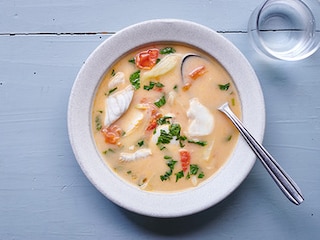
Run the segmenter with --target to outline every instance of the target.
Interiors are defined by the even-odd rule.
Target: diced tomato
[[[199,77],[203,75],[206,71],[205,66],[203,65],[200,66],[192,70],[189,74],[190,78],[194,80],[195,80]]]
[[[102,130],[101,131],[104,136],[106,144],[107,143],[114,144],[118,144],[121,136],[122,132],[121,128],[116,125],[110,125],[112,126],[102,128]]]
[[[135,61],[136,65],[139,69],[143,69],[148,70],[152,69],[153,67],[157,62],[158,57],[159,53],[159,50],[155,48],[154,48],[138,53],[135,57]]]
[[[180,156],[180,160],[182,167],[182,169],[183,171],[187,171],[189,167],[191,159],[191,157],[190,152],[184,149],[181,149],[179,152]]]
[[[157,127],[158,123],[157,124],[158,118],[159,120],[162,116],[162,115],[158,110],[153,107],[151,107],[150,118],[150,120],[147,128],[145,129],[148,131],[153,130]]]

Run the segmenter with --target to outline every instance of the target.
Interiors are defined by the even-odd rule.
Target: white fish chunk
[[[132,100],[134,92],[134,89],[132,85],[128,85],[127,87],[122,90],[108,96],[105,100],[105,115],[104,124],[105,126],[109,126],[114,122],[127,111]]]
[[[179,54],[170,54],[166,56],[161,60],[161,61],[150,70],[145,72],[142,76],[142,80],[146,80],[151,78],[155,78],[163,75],[167,73],[176,67],[179,61],[180,58],[181,60],[181,55]]]
[[[120,153],[120,160],[123,161],[134,161],[140,159],[145,158],[151,155],[152,155],[152,153],[151,149],[145,148],[141,149],[140,149],[132,153],[128,153],[124,152]]]
[[[210,112],[205,106],[201,104],[197,98],[193,98],[189,100],[189,108],[187,112],[187,117],[189,118],[190,122],[188,129],[188,135],[192,137],[201,136],[205,136],[211,133],[214,127],[214,118],[212,114]]]
[[[124,127],[126,133],[125,134],[126,136],[130,135],[133,131],[135,129],[140,125],[144,117],[144,115],[141,111],[134,109],[135,110],[132,115],[131,119],[128,122],[127,126]]]
[[[123,72],[117,72],[110,80],[108,84],[108,89],[110,90],[115,88],[124,83],[125,83],[125,76]]]

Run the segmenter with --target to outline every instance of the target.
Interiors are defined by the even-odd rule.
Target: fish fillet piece
[[[214,127],[214,118],[212,114],[210,112],[205,106],[201,104],[197,98],[193,98],[189,100],[189,108],[187,112],[187,117],[189,118],[190,122],[188,129],[188,135],[192,137],[203,136],[209,135],[212,131]]]
[[[114,93],[108,96],[105,100],[105,115],[104,124],[105,126],[109,126],[124,114],[127,110],[128,109],[133,97],[134,91],[134,87],[133,89],[132,85],[128,85],[127,87],[120,91]]]
[[[120,160],[125,161],[133,161],[147,157],[151,155],[152,153],[151,149],[145,148],[141,149],[140,149],[132,153],[128,153],[124,152],[120,153]]]
[[[108,85],[108,89],[113,89],[117,87],[121,84],[125,83],[125,76],[123,72],[117,72],[110,80]]]
[[[181,58],[181,55],[177,54],[170,54],[166,56],[161,60],[161,61],[150,70],[145,72],[142,76],[142,80],[146,80],[151,78],[155,78],[163,75],[167,73],[177,66],[178,63]]]

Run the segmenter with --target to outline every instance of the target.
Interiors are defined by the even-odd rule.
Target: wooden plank
[[[0,207],[0,239],[99,239],[103,238],[118,239],[162,239],[169,236],[173,239],[194,239],[200,236],[205,239],[217,238],[222,239],[310,239],[320,235],[319,224],[320,220],[318,199],[320,195],[319,185],[320,177],[319,173],[320,163],[318,159],[320,151],[320,99],[317,92],[320,86],[320,52],[306,60],[294,63],[286,63],[267,59],[257,54],[248,43],[247,34],[223,34],[229,39],[248,57],[259,77],[265,95],[267,114],[265,145],[299,184],[305,194],[306,200],[300,207],[292,206],[279,191],[261,165],[257,164],[240,188],[219,205],[201,213],[189,217],[176,219],[157,219],[140,216],[121,209],[103,197],[89,182],[81,171],[75,160],[68,140],[67,127],[67,107],[69,94],[76,74],[91,51],[110,35],[74,35],[0,36]]]
[[[258,3],[257,1],[208,0],[202,0],[198,1],[188,0],[183,1],[175,0],[151,1],[145,2],[140,0],[136,1],[119,0],[105,1],[100,0],[88,1],[83,0],[79,1],[75,0],[66,1],[62,0],[53,1],[49,0],[33,1],[17,0],[13,1],[9,0],[0,1],[0,33],[69,33],[102,32],[115,32],[129,25],[142,21],[160,18],[175,18],[193,21],[207,26],[219,31],[246,31],[249,16]]]

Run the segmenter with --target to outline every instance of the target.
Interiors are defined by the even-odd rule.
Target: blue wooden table
[[[249,16],[259,2],[254,0],[239,1],[229,0],[212,0],[186,1],[168,0],[160,1],[90,0],[41,0],[0,0],[0,15],[0,239],[189,239],[320,239],[320,50],[306,60],[295,62],[284,62],[270,59],[255,52],[248,40],[246,27]],[[219,32],[237,46],[248,59],[259,77],[265,99],[267,116],[264,145],[300,186],[306,199],[299,207],[287,200],[258,161],[247,178],[236,191],[218,205],[195,215],[172,219],[160,219],[141,216],[120,208],[107,199],[93,187],[82,172],[76,161],[69,143],[67,128],[67,106],[70,91],[77,73],[88,56],[100,43],[124,27],[138,22],[157,18],[175,18],[188,20],[205,25]]]

